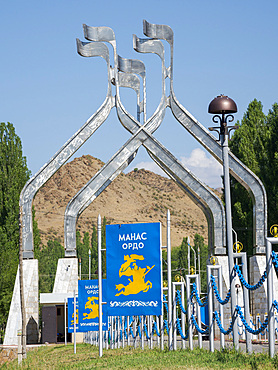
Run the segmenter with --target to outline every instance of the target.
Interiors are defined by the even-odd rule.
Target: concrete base
[[[57,270],[53,289],[53,293],[72,293],[73,298],[73,291],[78,292],[78,258],[62,258],[58,260]]]
[[[31,260],[23,260],[23,274],[24,294],[27,324],[27,344],[33,344],[38,343],[39,337],[39,315],[38,292],[38,260],[33,259]],[[22,327],[20,295],[19,272],[18,268],[13,293],[7,324],[4,341],[4,345],[18,345],[18,340],[17,333]]]
[[[86,333],[78,332],[76,334],[76,343],[83,343],[84,341],[84,334]],[[74,342],[74,334],[72,332],[71,338],[73,344]]]

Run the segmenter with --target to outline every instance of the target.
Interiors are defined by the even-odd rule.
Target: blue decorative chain
[[[168,315],[168,306],[166,297],[163,293],[163,302],[167,313]]]
[[[234,269],[238,275],[239,278],[241,282],[247,289],[252,291],[257,289],[260,288],[266,279],[267,277],[267,271],[265,270],[263,274],[257,284],[253,285],[253,286],[247,283],[247,282],[244,278],[242,274],[238,265],[236,265],[235,264]]]
[[[142,336],[140,325],[138,325],[136,336],[137,336],[138,333],[139,335],[140,340],[141,338],[141,334]]]
[[[187,311],[185,309],[182,303],[181,295],[181,291],[179,290],[177,290],[176,295],[176,301],[180,308],[183,313],[186,314]]]
[[[224,305],[229,302],[229,300],[231,296],[230,288],[225,299],[223,301],[221,298],[216,285],[215,278],[212,274],[211,276],[211,281],[212,287],[214,291],[216,298],[221,305]]]
[[[161,336],[161,332],[160,334],[159,332],[156,321],[154,321],[152,331],[153,336],[156,331],[157,334],[159,338]]]
[[[193,285],[192,291],[190,297],[191,303],[194,295],[195,295],[195,297],[200,307],[204,307],[208,304],[208,300],[207,296],[205,300],[202,304],[202,302],[199,296],[196,284],[194,282]]]
[[[217,311],[215,311],[213,315],[219,328],[221,333],[225,335],[227,335],[231,333],[233,328],[232,322],[231,322],[229,327],[226,331],[221,324],[221,322]]]
[[[125,315],[124,320],[124,334],[126,339],[128,339],[127,324],[127,318]]]
[[[242,312],[240,306],[237,305],[236,307],[236,311],[237,311],[240,318],[241,318],[242,322],[244,325],[247,331],[255,335],[257,335],[263,332],[266,328],[268,324],[268,317],[267,317],[262,325],[260,329],[255,330],[250,327],[246,321]]]
[[[276,269],[277,271],[278,269],[278,257],[277,255],[273,250],[271,255],[273,262],[273,263]]]
[[[177,318],[176,320],[176,324],[178,331],[180,335],[183,340],[187,340],[189,335],[189,331],[188,330],[186,334],[184,337],[180,323],[181,319]]]
[[[191,315],[191,319],[195,327],[199,333],[204,334],[208,334],[209,332],[209,328],[205,329],[207,330],[202,330],[198,325],[196,320],[193,314]]]
[[[164,322],[164,326],[163,331],[164,329],[165,327],[168,335],[169,335],[169,329],[168,322],[165,318]]]
[[[144,322],[144,329],[146,336],[146,337],[149,341],[150,337],[148,333],[147,327],[145,321]]]
[[[275,299],[273,302],[274,307],[278,312],[278,303]]]
[[[263,324],[260,319],[260,317],[258,317],[258,323],[262,325],[263,325]],[[266,328],[267,333],[268,332],[268,328]]]
[[[132,327],[129,327],[129,331],[131,334],[133,339],[137,338],[136,337],[136,335],[134,335]]]

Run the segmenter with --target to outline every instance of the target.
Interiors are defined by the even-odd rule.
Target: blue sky
[[[99,58],[81,58],[76,51],[76,38],[83,40],[82,24],[111,27],[116,34],[118,52],[122,57],[144,60],[147,70],[147,116],[151,115],[159,102],[161,85],[160,64],[157,56],[137,53],[132,49],[132,33],[143,38],[142,25],[143,18],[152,23],[169,25],[174,30],[174,88],[178,101],[206,127],[212,126],[211,116],[207,112],[208,103],[217,95],[223,93],[233,98],[237,102],[238,112],[234,118],[241,119],[250,101],[256,98],[263,102],[265,114],[277,100],[278,75],[277,71],[278,51],[277,45],[278,33],[277,11],[278,5],[276,1],[239,0],[229,1],[198,0],[168,1],[107,1],[103,2],[86,0],[26,1],[11,1],[0,1],[1,9],[0,33],[1,37],[0,100],[0,117],[3,122],[12,122],[23,143],[24,155],[33,174],[37,172],[83,124],[98,108],[106,98],[107,76],[105,62]],[[166,117],[155,135],[173,154],[204,181],[214,187],[221,186],[221,169],[216,163],[179,124],[168,108]],[[106,162],[131,135],[120,125],[114,108],[108,119],[103,125],[75,155],[90,154]],[[129,168],[142,167],[154,169],[145,150],[141,148],[138,155]],[[135,93],[123,92],[123,101],[134,116],[136,107]]]

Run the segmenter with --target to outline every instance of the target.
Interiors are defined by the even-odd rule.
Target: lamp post
[[[235,274],[233,268],[234,266],[233,249],[232,220],[231,206],[230,185],[229,171],[228,144],[229,135],[230,131],[237,128],[237,126],[228,126],[228,123],[233,121],[234,117],[232,114],[237,112],[237,107],[235,102],[230,98],[223,95],[219,95],[211,101],[208,108],[208,112],[214,115],[212,119],[214,123],[219,123],[221,127],[213,128],[215,127],[208,128],[212,131],[217,131],[219,134],[220,142],[222,147],[223,165],[224,185],[225,199],[226,221],[227,246],[228,254],[229,271],[230,279],[231,301],[231,313],[233,328],[233,343],[236,350],[239,350],[239,338],[237,325],[236,299]]]
[[[91,250],[90,248],[88,254],[89,252],[89,280],[91,280]]]

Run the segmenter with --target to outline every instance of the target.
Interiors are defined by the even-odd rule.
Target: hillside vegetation
[[[162,223],[162,235],[163,245],[166,245],[166,224],[167,208],[171,214],[171,240],[172,246],[179,246],[183,238],[189,236],[193,240],[195,234],[197,233],[204,237],[207,244],[207,222],[203,213],[183,191],[171,180],[144,169],[139,169],[126,174],[122,174],[105,189],[81,215],[78,220],[77,229],[82,235],[86,232],[92,233],[93,227],[96,223],[98,215],[105,216],[108,223],[158,222]],[[35,198],[34,204],[38,226],[43,244],[46,246],[48,239],[59,238],[63,245],[64,219],[64,213],[68,202],[94,175],[103,165],[101,161],[89,155],[75,159],[64,166],[40,189]]]

